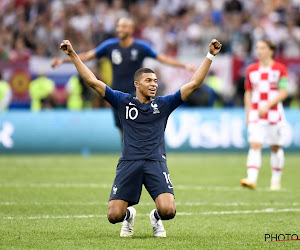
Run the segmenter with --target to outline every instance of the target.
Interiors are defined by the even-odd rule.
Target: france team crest
[[[159,109],[158,108],[158,104],[151,103],[151,107],[153,108],[153,114],[156,114],[160,113]]]
[[[136,49],[132,49],[131,52],[131,59],[132,61],[136,61],[138,58],[138,50]]]

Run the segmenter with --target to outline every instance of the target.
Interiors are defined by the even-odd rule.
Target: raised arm
[[[80,53],[78,55],[81,61],[87,61],[92,59],[96,57],[96,55],[94,49],[93,49],[86,52]],[[54,68],[62,64],[62,63],[71,62],[73,62],[72,61],[70,57],[66,58],[55,58],[53,59],[51,64],[53,68]]]
[[[77,53],[74,50],[69,40],[63,40],[61,44],[60,45],[60,49],[64,51],[69,57],[71,62],[73,62],[79,73],[83,79],[87,84],[93,88],[103,97],[105,96],[106,84],[96,78],[96,77],[84,64],[81,60]]]
[[[163,63],[171,66],[180,67],[184,68],[190,71],[194,71],[195,70],[195,66],[191,64],[184,64],[176,60],[176,59],[161,53],[162,54],[158,54],[156,58],[157,60]]]
[[[181,91],[181,97],[184,102],[195,90],[196,90],[200,87],[207,74],[211,64],[213,56],[217,55],[221,49],[222,45],[222,44],[215,39],[213,39],[209,45],[209,52],[207,56],[202,64],[193,76],[190,82],[189,82],[182,86]]]

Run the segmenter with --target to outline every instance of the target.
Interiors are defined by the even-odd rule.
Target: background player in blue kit
[[[135,94],[134,79],[134,73],[142,66],[143,60],[147,57],[154,58],[163,63],[173,66],[182,67],[192,71],[196,68],[192,65],[188,64],[186,65],[179,62],[175,59],[165,55],[166,54],[158,54],[153,50],[148,42],[136,39],[133,38],[134,28],[134,23],[132,19],[128,18],[122,18],[117,22],[116,33],[118,38],[109,39],[100,44],[98,47],[89,51],[79,54],[80,59],[83,61],[87,61],[94,58],[108,57],[112,64],[113,74],[112,88],[124,92],[132,94]],[[54,58],[52,64],[53,68],[65,62],[71,62],[70,58]],[[117,113],[114,111],[116,126],[122,131],[120,122]]]
[[[156,208],[150,212],[150,219],[153,229],[153,235],[156,237],[166,237],[166,233],[161,220],[168,220],[174,218],[176,213],[174,198],[173,188],[168,170],[166,164],[166,156],[164,138],[164,133],[168,118],[172,111],[185,101],[192,93],[200,87],[209,69],[215,55],[219,53],[222,45],[217,40],[213,39],[209,45],[209,51],[206,58],[189,82],[184,85],[174,94],[166,96],[154,98],[158,87],[156,74],[150,69],[144,68],[137,70],[134,76],[134,83],[136,90],[136,97],[119,91],[113,90],[104,83],[96,78],[94,74],[84,65],[68,40],[64,40],[59,47],[70,57],[84,81],[93,88],[110,103],[117,112],[119,116],[122,128],[124,132],[123,137],[122,154],[117,167],[116,176],[112,187],[109,201],[108,216],[108,220],[113,223],[123,222],[120,235],[122,237],[131,237],[133,234],[133,229],[136,212],[132,205],[138,204],[140,197],[143,184],[155,202]]]

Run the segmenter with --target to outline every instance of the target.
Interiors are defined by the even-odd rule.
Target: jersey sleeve
[[[145,54],[146,57],[156,58],[158,54],[157,52],[153,50],[152,46],[148,43],[144,41],[140,43],[142,44]]]
[[[94,51],[96,56],[97,57],[99,58],[107,55],[108,47],[112,42],[109,40],[107,40],[105,41],[96,47]]]
[[[287,89],[288,80],[287,76],[288,76],[287,72],[287,68],[284,66],[282,66],[281,72],[280,79],[278,83],[278,88],[281,89]]]
[[[168,106],[170,110],[170,113],[175,110],[178,106],[180,106],[183,102],[181,98],[181,89],[180,89],[174,94],[173,94],[161,97],[161,98]]]
[[[252,85],[250,79],[250,72],[249,68],[247,68],[246,73],[244,88],[246,90],[252,90]]]
[[[110,103],[113,107],[114,108],[117,110],[119,105],[121,101],[127,97],[131,96],[130,95],[122,92],[120,91],[113,90],[108,86],[106,86],[105,96],[104,99]]]

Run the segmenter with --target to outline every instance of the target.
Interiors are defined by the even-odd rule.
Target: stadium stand
[[[95,47],[106,39],[114,36],[115,23],[120,17],[129,16],[134,17],[136,24],[136,30],[135,37],[145,39],[152,43],[155,50],[177,57],[186,57],[204,54],[207,49],[207,45],[212,38],[216,37],[222,42],[223,46],[221,53],[232,56],[234,64],[233,83],[234,87],[231,91],[230,100],[223,100],[223,105],[240,106],[242,93],[241,88],[245,67],[254,60],[254,55],[256,41],[264,37],[268,37],[275,42],[278,48],[277,57],[287,60],[296,60],[299,64],[300,52],[300,3],[296,0],[274,0],[270,1],[258,0],[252,1],[230,0],[147,0],[133,1],[109,0],[73,1],[51,0],[2,0],[0,4],[0,64],[15,62],[27,62],[32,56],[47,57],[61,56],[58,46],[63,39],[67,38],[72,41],[78,52],[87,51]],[[296,72],[292,78],[294,83],[290,92],[290,96],[285,105],[295,103],[293,94],[299,85],[299,72]],[[67,101],[63,97],[61,102]]]

